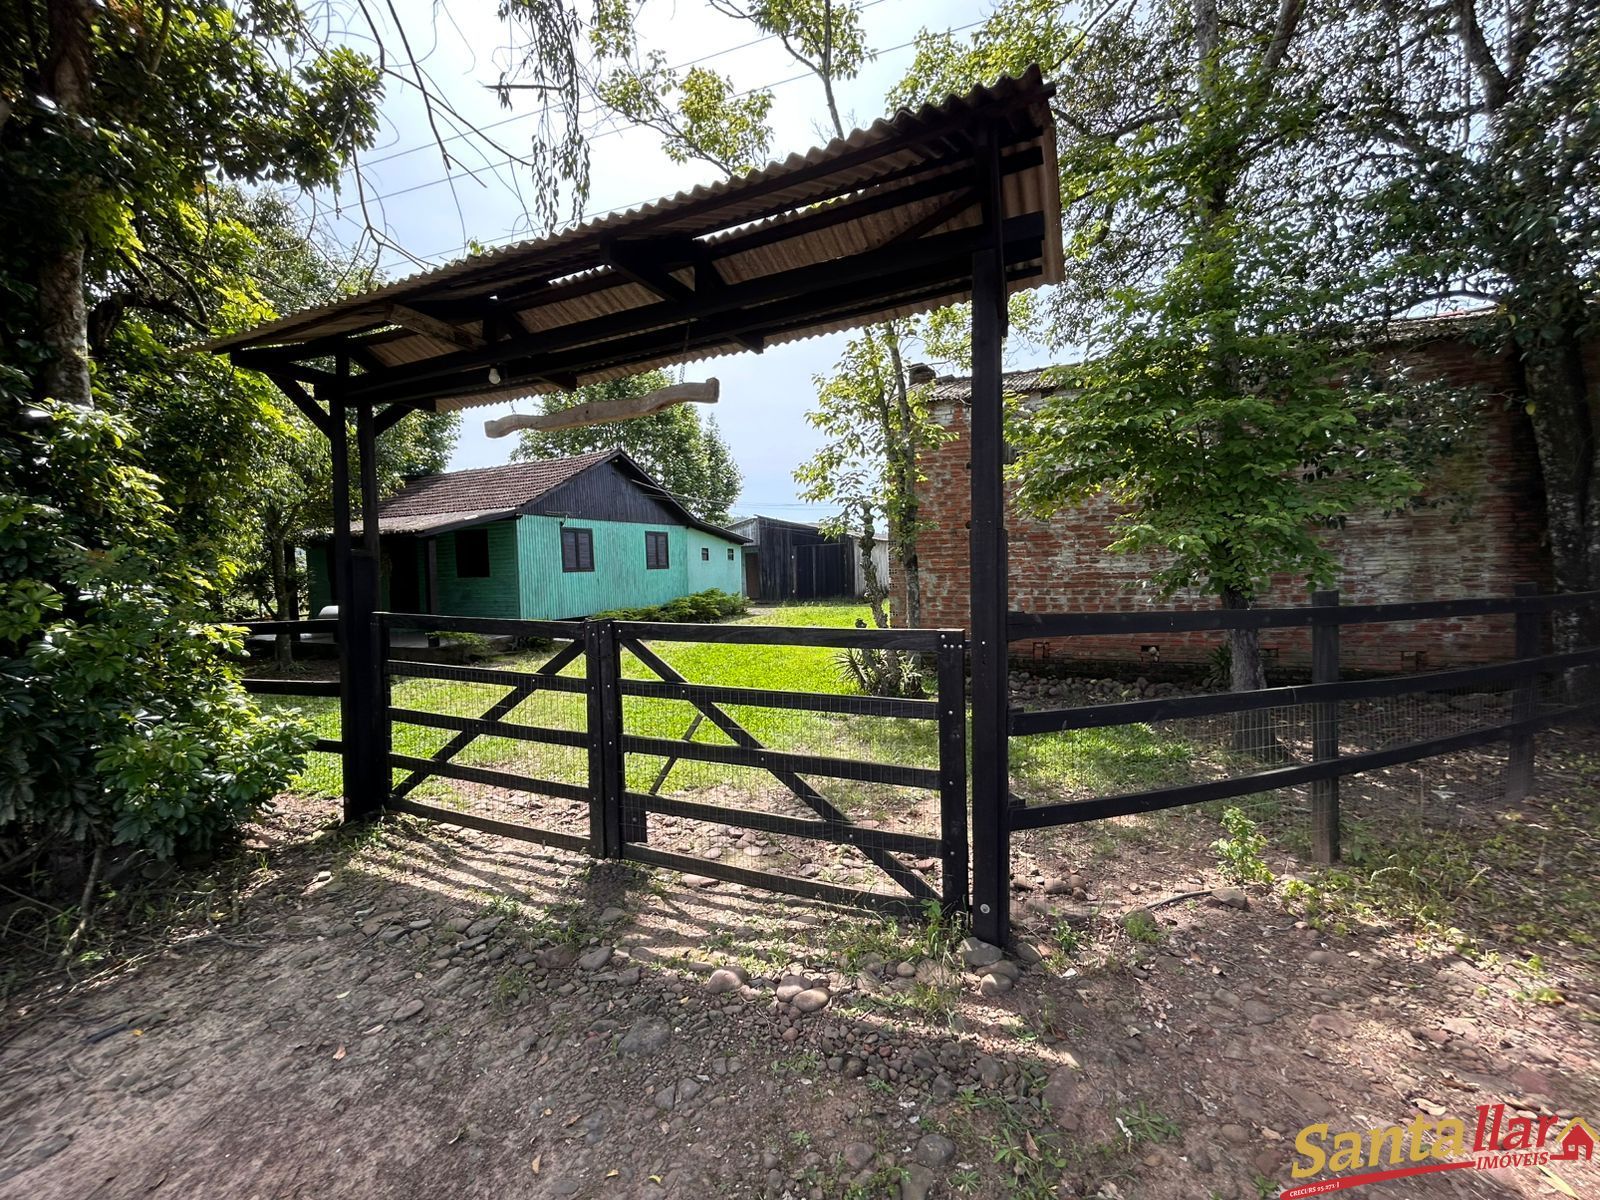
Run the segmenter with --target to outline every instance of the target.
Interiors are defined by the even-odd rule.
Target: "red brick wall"
[[[1412,351],[1420,367],[1463,385],[1482,385],[1485,397],[1478,435],[1435,474],[1467,500],[1392,516],[1376,513],[1351,519],[1344,530],[1330,533],[1343,565],[1340,589],[1345,603],[1376,603],[1508,594],[1516,581],[1534,580],[1548,586],[1549,572],[1537,461],[1526,416],[1505,401],[1518,390],[1510,359],[1481,354],[1459,341],[1438,341]],[[1214,601],[1192,593],[1164,600],[1148,585],[1153,558],[1107,553],[1112,506],[1096,500],[1043,522],[1008,511],[1012,609],[1036,613],[1214,607]],[[945,403],[935,408],[937,418],[958,436],[923,458],[922,513],[930,528],[918,541],[924,626],[966,628],[968,613],[969,511],[967,404]],[[1344,628],[1341,660],[1349,670],[1395,671],[1427,666],[1466,664],[1509,657],[1513,641],[1510,617]],[[1156,645],[1162,662],[1201,662],[1221,641],[1220,633],[1021,641],[1012,647],[1017,659],[1139,659],[1141,645]],[[1262,643],[1286,667],[1309,665],[1309,639],[1305,630],[1267,630]],[[1262,603],[1293,605],[1307,603],[1305,587],[1285,577]],[[905,613],[903,578],[893,579],[897,620]]]

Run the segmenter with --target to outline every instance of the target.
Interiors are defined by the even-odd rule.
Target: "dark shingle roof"
[[[411,483],[379,507],[380,528],[388,528],[390,519],[461,513],[512,510],[528,504],[595,465],[617,454],[609,450],[558,459],[533,462],[516,462],[500,466],[464,470],[425,477]]]
[[[698,518],[622,450],[612,449],[551,460],[513,463],[428,476],[414,481],[379,506],[379,531],[384,534],[435,534],[514,516],[525,507],[595,466],[612,461],[643,490],[673,510],[684,524],[741,544],[750,539]],[[358,521],[352,529],[358,535],[362,527]]]

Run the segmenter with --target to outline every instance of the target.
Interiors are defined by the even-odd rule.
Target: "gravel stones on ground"
[[[989,966],[1003,959],[1003,953],[1000,948],[970,935],[962,941],[960,948],[960,955],[965,965],[971,968],[981,968]]]
[[[742,968],[719,968],[711,972],[706,981],[705,988],[709,994],[718,995],[738,991],[746,981],[746,974]]]
[[[608,945],[599,945],[584,951],[577,959],[576,965],[582,970],[591,972],[599,970],[610,962],[614,952],[612,947]]]
[[[625,1055],[643,1056],[655,1053],[665,1046],[672,1034],[668,1025],[658,1019],[646,1017],[636,1021],[618,1043],[618,1052]]]
[[[870,1165],[876,1156],[875,1148],[866,1142],[851,1142],[844,1146],[841,1153],[845,1164],[851,1171],[860,1171]]]
[[[796,1009],[803,1013],[810,1013],[819,1011],[827,1006],[831,998],[830,992],[826,988],[814,987],[796,993],[791,1002]]]
[[[904,1168],[901,1180],[900,1191],[900,1200],[927,1200],[937,1178],[933,1171],[919,1163],[913,1163]]]
[[[983,996],[992,998],[1003,995],[1011,991],[1015,985],[1015,980],[1009,976],[992,972],[984,975],[981,980],[979,990]]]
[[[913,1160],[925,1168],[936,1169],[944,1167],[954,1158],[957,1148],[954,1142],[943,1134],[931,1133],[925,1135],[918,1140],[913,1150]]]
[[[539,967],[546,969],[558,969],[572,966],[577,961],[578,953],[575,947],[564,943],[539,950],[534,959]]]

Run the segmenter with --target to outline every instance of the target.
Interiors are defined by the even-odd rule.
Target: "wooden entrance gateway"
[[[408,773],[396,780],[384,683],[390,677],[379,610],[379,543],[375,519],[353,536],[353,517],[378,510],[375,437],[414,410],[451,411],[624,377],[655,367],[748,351],[969,301],[972,305],[971,727],[973,926],[980,937],[999,943],[1007,936],[1007,578],[1003,523],[1001,363],[1008,294],[1062,278],[1059,184],[1049,86],[1035,69],[934,106],[902,112],[803,156],[541,239],[488,253],[212,343],[239,365],[267,374],[330,440],[334,467],[334,556],[340,627],[343,780],[347,817],[356,818],[412,802]],[[762,747],[717,752],[797,777],[808,772],[774,760]],[[839,826],[798,777],[789,787],[831,829]],[[603,845],[658,862],[661,853],[621,835]],[[354,489],[346,467],[353,436],[359,473]],[[613,769],[584,786],[619,789]],[[529,681],[505,682],[508,698]],[[708,721],[717,702],[702,695]],[[629,751],[603,745],[604,758]],[[665,677],[654,686],[684,687]]]

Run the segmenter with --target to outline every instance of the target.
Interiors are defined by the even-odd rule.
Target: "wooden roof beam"
[[[557,370],[580,375],[660,355],[727,344],[733,333],[764,338],[782,332],[898,306],[909,301],[959,293],[970,278],[970,262],[946,258],[896,271],[878,271],[880,287],[865,292],[858,288],[837,288],[834,303],[819,300],[815,290],[806,290],[693,322],[686,331],[683,322],[554,352],[534,353],[520,360],[507,360],[500,366],[500,387],[538,380]],[[1043,226],[1037,214],[1011,219],[1005,254],[1014,278],[1040,274],[1043,268],[1034,265],[1042,254]],[[464,395],[489,390],[481,373],[465,370],[453,378],[396,385],[379,396],[380,400]]]
[[[978,245],[980,230],[954,231],[758,278],[683,302],[663,302],[610,314],[537,333],[513,337],[486,347],[454,353],[364,376],[354,382],[349,395],[374,401],[427,395],[427,381],[532,355],[557,355],[568,349],[660,327],[676,327],[681,335],[683,323],[733,313],[734,321],[721,323],[724,340],[741,331],[738,318],[742,310],[799,295],[817,303],[818,294],[830,289],[886,287],[885,281],[900,272],[935,263],[953,265],[970,274],[970,255]],[[1042,239],[1042,215],[1035,213],[1010,219],[1007,238]]]
[[[388,306],[389,321],[410,331],[454,344],[465,349],[474,349],[486,345],[483,337],[463,327],[430,315],[410,306],[396,303]]]

